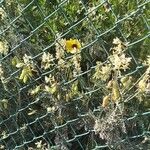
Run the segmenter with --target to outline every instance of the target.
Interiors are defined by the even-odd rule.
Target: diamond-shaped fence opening
[[[51,0],[1,0],[0,3],[0,103],[0,149],[24,149],[30,150],[34,149],[47,150],[92,150],[100,149],[105,150],[110,149],[119,150],[144,149],[142,150],[150,149],[150,70],[150,11],[150,0],[144,0],[125,1],[117,0]]]

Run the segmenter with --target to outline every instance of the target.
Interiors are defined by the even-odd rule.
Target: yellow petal
[[[81,49],[81,45],[79,41],[76,39],[69,39],[71,40],[66,40],[66,50],[69,54],[69,52],[73,54],[77,52]]]

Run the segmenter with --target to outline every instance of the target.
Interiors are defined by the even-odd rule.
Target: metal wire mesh
[[[1,79],[0,88],[0,149],[44,149],[69,150],[113,149],[118,150],[123,149],[127,150],[136,149],[150,149],[150,128],[149,124],[150,116],[150,61],[149,57],[150,53],[149,47],[150,45],[150,21],[149,17],[150,13],[150,0],[136,0],[132,1],[122,0],[54,0],[50,1],[46,0],[0,0],[0,22],[1,26],[0,33],[0,75]],[[67,50],[67,42],[72,44],[69,53]],[[71,50],[80,50],[75,52]]]

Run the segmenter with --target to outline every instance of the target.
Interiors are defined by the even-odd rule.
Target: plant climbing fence
[[[150,0],[50,0],[0,0],[0,149],[17,150],[97,150],[146,150],[150,149],[150,37]]]

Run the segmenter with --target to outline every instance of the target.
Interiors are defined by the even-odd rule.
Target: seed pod
[[[108,106],[109,105],[110,97],[111,96],[106,95],[108,96],[106,96],[103,98],[102,107],[104,107],[104,108]]]
[[[112,99],[115,103],[120,100],[120,96],[121,97],[118,84],[116,80],[113,80],[112,91]]]
[[[111,89],[112,87],[112,80],[110,80],[107,85],[107,87],[106,85],[107,89]]]

